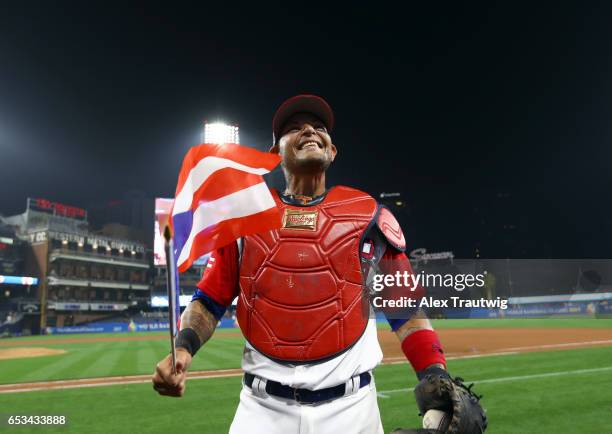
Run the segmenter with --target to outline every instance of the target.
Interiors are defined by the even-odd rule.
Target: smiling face
[[[296,113],[289,118],[281,130],[280,138],[270,151],[280,153],[284,170],[294,174],[306,174],[310,175],[323,172],[327,169],[336,156],[337,151],[331,140],[324,123],[312,114],[306,113]]]

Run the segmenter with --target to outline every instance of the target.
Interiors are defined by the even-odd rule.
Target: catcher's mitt
[[[451,434],[480,434],[484,432],[487,426],[487,417],[479,401],[482,398],[471,391],[472,385],[466,387],[460,377],[453,379],[445,372],[427,374],[419,383],[414,390],[419,411],[423,414],[431,409],[437,409],[451,414],[451,421],[446,433]]]
[[[486,430],[488,422],[487,417],[480,403],[481,396],[476,395],[471,389],[473,385],[466,386],[460,377],[453,379],[442,369],[432,369],[431,373],[426,373],[414,390],[417,402],[421,415],[432,409],[440,410],[450,414],[451,418],[448,428],[444,431],[427,429],[409,430],[395,430],[391,434],[481,434]]]

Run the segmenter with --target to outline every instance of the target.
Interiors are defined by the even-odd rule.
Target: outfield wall
[[[612,292],[594,294],[585,294],[580,301],[566,301],[570,300],[576,300],[577,295],[556,295],[548,296],[509,298],[507,309],[445,309],[442,316],[450,319],[467,318],[481,319],[490,318],[525,318],[557,316],[612,316]],[[155,321],[133,322],[94,322],[79,326],[47,327],[46,334],[108,333],[127,332],[167,331],[169,327],[167,321]],[[223,317],[217,328],[233,328],[237,326],[235,320]],[[377,312],[376,317],[379,322],[387,322],[382,312]]]
[[[529,318],[538,318],[566,316],[570,317],[574,316],[589,317],[612,317],[612,292],[603,293],[576,294],[524,297],[516,297],[507,299],[508,303],[506,309],[490,308],[444,308],[426,311],[430,318],[464,319]],[[381,311],[377,311],[376,316],[378,322],[388,322]]]
[[[150,322],[100,322],[77,326],[51,327],[46,328],[46,334],[70,334],[93,333],[106,333],[129,332],[169,331],[169,323],[166,321],[152,321]],[[235,323],[233,319],[229,318],[223,318],[217,328],[230,328],[235,327]]]
[[[599,315],[612,315],[612,304],[600,304],[589,302],[565,303],[556,303],[544,303],[511,305],[505,310],[498,309],[494,310],[486,309],[472,309],[469,314],[469,318],[526,318],[556,316],[590,316],[595,317]],[[457,313],[457,318],[467,318],[464,314]],[[454,318],[453,312],[449,312],[448,318]]]

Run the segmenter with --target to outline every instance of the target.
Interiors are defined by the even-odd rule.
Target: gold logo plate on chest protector
[[[318,214],[318,210],[295,210],[286,208],[283,217],[283,228],[288,229],[303,230],[316,231],[317,220]]]

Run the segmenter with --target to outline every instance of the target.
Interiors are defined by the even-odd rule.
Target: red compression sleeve
[[[402,342],[402,349],[416,373],[436,363],[442,363],[446,368],[446,360],[437,333],[432,330],[419,330],[408,335]]]

